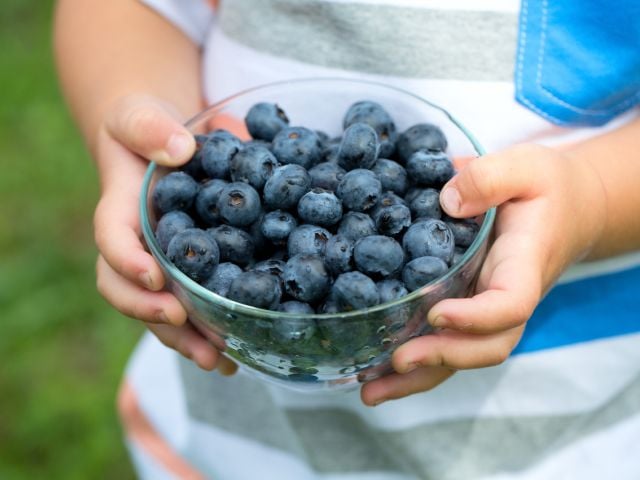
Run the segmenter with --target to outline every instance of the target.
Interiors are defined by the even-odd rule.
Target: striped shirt
[[[130,448],[142,478],[181,478],[310,480],[517,479],[640,479],[640,457],[634,453],[640,443],[640,256],[639,252],[599,262],[572,266],[538,307],[513,355],[500,366],[457,373],[437,389],[369,409],[361,404],[358,393],[309,395],[282,390],[242,372],[230,379],[201,370],[147,334],[131,359],[120,399]],[[561,128],[524,101],[516,101],[518,53],[523,51],[523,19],[528,1],[501,0],[226,0],[215,11],[205,0],[144,0],[202,47],[205,98],[213,103],[248,87],[279,80],[324,76],[370,79],[402,87],[443,106],[464,123],[490,152],[526,140],[551,145],[577,141],[616,127],[638,116],[638,110],[628,110],[602,127]]]

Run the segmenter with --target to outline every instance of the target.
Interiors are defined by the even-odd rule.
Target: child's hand
[[[162,290],[165,281],[161,270],[151,255],[143,249],[138,211],[139,197],[142,181],[149,159],[163,165],[176,166],[187,162],[195,150],[195,139],[181,124],[170,108],[154,98],[142,96],[130,96],[118,102],[108,115],[99,132],[95,151],[101,174],[102,195],[95,213],[95,237],[100,253],[97,263],[97,287],[104,298],[123,314],[144,321],[149,329],[166,345],[173,348],[205,369],[213,369],[218,365],[223,373],[232,373],[236,366],[224,357],[188,323],[185,310],[173,295]]]
[[[393,365],[397,373],[371,382],[362,387],[363,402],[370,405],[431,389],[444,381],[457,370],[485,367],[500,364],[507,358],[520,339],[526,322],[545,293],[568,265],[584,256],[601,235],[606,217],[606,196],[599,176],[588,162],[579,160],[551,149],[535,145],[521,145],[499,153],[472,160],[446,185],[441,194],[441,203],[448,214],[455,217],[471,217],[482,213],[492,206],[499,205],[495,228],[495,238],[481,271],[474,297],[465,299],[448,299],[440,302],[431,309],[427,319],[433,326],[443,328],[433,334],[413,339],[397,349],[393,356]]]

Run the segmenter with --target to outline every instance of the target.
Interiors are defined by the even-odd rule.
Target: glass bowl
[[[211,292],[189,278],[174,266],[163,252],[154,235],[156,220],[150,201],[153,184],[169,170],[151,163],[143,183],[140,203],[142,232],[149,249],[160,265],[167,280],[167,287],[184,305],[194,326],[229,357],[239,362],[240,366],[261,378],[297,390],[307,391],[348,389],[391,372],[390,358],[396,348],[413,337],[428,334],[433,330],[426,321],[428,310],[441,299],[468,296],[471,292],[487,251],[489,235],[494,221],[495,208],[476,220],[481,224],[475,241],[445,275],[400,299],[367,309],[337,314],[296,315],[266,310],[240,304]],[[449,141],[448,153],[451,158],[479,156],[484,152],[472,135],[444,109],[408,92],[391,86],[367,81],[340,79],[304,79],[265,85],[241,92],[217,103],[188,121],[185,125],[194,133],[203,133],[218,128],[226,128],[244,140],[250,139],[242,121],[250,107],[259,102],[275,102],[288,114],[291,124],[321,130],[333,136],[341,133],[343,115],[352,103],[366,99],[378,102],[392,115],[400,132],[417,123],[429,122],[439,125]],[[301,333],[298,339],[284,342],[272,333],[274,324],[283,321],[297,322]]]

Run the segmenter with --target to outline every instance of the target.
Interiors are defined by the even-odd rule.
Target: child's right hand
[[[195,149],[195,140],[182,124],[172,108],[155,98],[139,95],[130,95],[116,102],[107,115],[99,130],[95,151],[100,172],[102,193],[94,217],[95,239],[100,253],[97,262],[97,287],[102,296],[120,312],[130,317],[141,320],[165,345],[178,351],[204,369],[211,370],[217,366],[222,373],[230,374],[236,371],[236,365],[225,357],[187,321],[187,313],[175,296],[163,289],[165,281],[162,271],[153,258],[142,246],[138,209],[140,190],[149,159],[163,165],[175,167],[188,161]]]

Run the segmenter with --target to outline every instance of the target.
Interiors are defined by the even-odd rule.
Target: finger
[[[374,406],[378,405],[388,400],[402,398],[412,394],[430,390],[442,383],[454,374],[454,370],[443,367],[423,367],[406,374],[391,374],[363,385],[361,389],[361,399],[365,405]]]
[[[167,292],[153,292],[141,287],[121,276],[105,261],[103,257],[99,256],[96,267],[97,275],[97,289],[104,298],[119,311],[125,315],[130,317],[152,323],[160,323],[176,325],[181,325],[185,323],[187,318],[186,312],[175,296]]]
[[[105,260],[116,271],[131,281],[145,288],[156,291],[162,289],[164,282],[164,276],[159,266],[150,254],[145,251],[139,236],[138,194],[130,192],[121,182],[122,190],[105,192],[96,209],[94,217],[94,231],[96,243]]]
[[[440,201],[446,213],[453,217],[470,217],[478,215],[493,207],[515,198],[526,198],[534,195],[539,190],[535,179],[540,177],[539,172],[548,163],[543,160],[548,159],[548,151],[545,147],[533,145],[524,145],[511,148],[500,153],[488,155],[472,160],[453,177],[443,188],[440,195]]]
[[[226,376],[230,376],[236,373],[238,369],[238,365],[231,359],[224,355],[220,355],[216,368],[221,374]]]
[[[451,330],[443,330],[413,339],[399,347],[392,356],[392,364],[396,372],[405,374],[421,367],[439,366],[457,370],[488,367],[498,365],[506,360],[517,343],[525,327],[521,326],[507,331],[488,335],[477,335]]]
[[[157,101],[148,97],[138,96],[128,96],[118,103],[106,120],[106,128],[108,133],[119,142],[132,151],[143,157],[163,165],[176,166],[185,163],[193,154],[196,148],[196,143],[194,137],[173,114],[169,113],[168,108]]]
[[[458,171],[462,169],[467,165],[473,160],[477,158],[478,157],[468,156],[463,156],[459,157],[455,157],[451,159],[451,160],[456,171]]]
[[[435,327],[450,328],[476,334],[488,334],[510,329],[523,324],[528,320],[542,297],[542,280],[540,272],[540,262],[531,243],[531,236],[512,233],[505,233],[496,240],[485,262],[479,283],[481,292],[469,298],[446,299],[436,304],[429,312],[427,320]]]
[[[184,325],[178,326],[154,324],[147,324],[148,328],[153,332],[164,345],[177,351],[187,358],[193,361],[201,368],[208,370],[213,370],[219,363],[222,356],[218,350],[214,347],[189,323],[185,323]],[[224,368],[228,368],[226,362]]]

